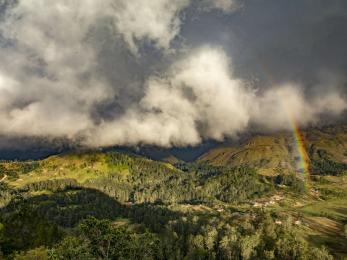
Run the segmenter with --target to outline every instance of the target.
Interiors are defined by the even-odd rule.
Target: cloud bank
[[[289,129],[293,119],[303,126],[319,122],[322,115],[337,116],[347,109],[346,97],[343,91],[334,85],[309,95],[305,91],[305,86],[297,82],[275,83],[261,90],[249,80],[236,76],[233,60],[229,53],[220,44],[191,44],[182,37],[181,32],[185,24],[185,11],[198,5],[211,11],[196,11],[198,16],[220,9],[224,15],[234,15],[231,11],[235,9],[235,1],[220,0],[216,1],[162,0],[145,1],[137,0],[107,0],[103,1],[89,0],[84,1],[70,0],[49,1],[45,0],[21,0],[16,2],[7,0],[0,3],[0,135],[11,137],[31,136],[36,137],[65,138],[90,146],[153,144],[163,146],[176,146],[195,145],[206,139],[222,140],[227,137],[236,137],[254,125],[266,130]]]
[[[334,91],[306,99],[299,85],[289,84],[272,88],[263,93],[259,93],[244,82],[232,76],[232,67],[226,54],[222,49],[207,46],[191,51],[189,56],[173,64],[164,77],[151,77],[146,84],[146,93],[139,103],[130,108],[119,121],[103,122],[88,139],[92,145],[133,144],[141,143],[165,146],[178,146],[199,144],[203,139],[222,140],[226,137],[234,137],[246,130],[250,124],[256,125],[269,130],[276,129],[280,130],[291,129],[294,120],[303,126],[318,122],[321,114],[338,115],[347,108],[347,100]]]

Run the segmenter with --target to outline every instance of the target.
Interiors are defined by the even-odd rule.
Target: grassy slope
[[[56,179],[61,179],[70,178],[75,179],[79,182],[82,183],[88,179],[95,178],[104,174],[107,172],[107,165],[105,162],[105,160],[101,154],[95,154],[91,155],[75,155],[53,156],[39,162],[39,166],[31,172],[27,173],[19,174],[18,178],[12,181],[10,179],[9,183],[15,187],[20,187],[33,182],[49,180]]]
[[[330,158],[338,162],[343,162],[347,163],[347,126],[334,127],[336,128],[331,127],[325,128],[321,130],[314,130],[306,132],[306,139],[308,144],[309,144],[312,151],[311,156],[316,159],[318,155],[317,151],[321,149],[321,150],[325,150]]]
[[[200,162],[207,162],[213,165],[225,165],[238,166],[246,164],[247,165],[258,168],[261,174],[270,175],[275,174],[277,169],[281,168],[287,171],[293,170],[293,164],[290,152],[290,148],[288,145],[290,137],[284,134],[280,134],[272,136],[256,136],[252,138],[238,147],[228,146],[230,147],[221,147],[210,150],[209,152],[201,156],[198,160]]]
[[[312,184],[320,193],[320,197],[306,201],[305,205],[296,209],[296,212],[302,215],[303,223],[308,226],[309,230],[305,234],[309,241],[318,246],[326,246],[337,255],[343,257],[347,257],[347,234],[344,233],[345,225],[347,225],[347,175],[337,177],[335,176],[327,176],[321,177],[321,181],[317,181]]]
[[[293,138],[290,133],[283,133],[269,136],[255,136],[238,147],[234,146],[223,146],[212,149],[203,155],[197,160],[200,162],[206,162],[215,165],[227,165],[234,166],[247,165],[258,168],[260,174],[271,175],[275,174],[280,170],[285,172],[295,170],[297,162],[297,154]],[[306,148],[309,151],[311,159],[317,159],[319,156],[318,150],[323,150],[327,153],[328,157],[334,161],[347,163],[347,126],[342,126],[335,128],[327,128],[320,130],[316,129],[305,132]]]
[[[319,198],[309,195],[303,196],[294,194],[283,188],[279,192],[283,195],[284,199],[275,203],[274,205],[266,206],[266,210],[280,212],[286,218],[290,216],[301,221],[300,228],[308,241],[318,246],[324,245],[337,255],[347,257],[347,240],[344,233],[344,228],[347,223],[347,175],[342,176],[326,176],[313,180],[312,184],[313,188],[319,191]],[[244,164],[259,167],[262,174],[274,174],[280,168],[294,170],[293,159],[288,143],[291,139],[285,134],[280,134],[273,136],[258,136],[253,138],[239,147],[223,147],[214,149],[200,158],[199,161],[211,163],[215,165],[231,165],[235,166]],[[28,183],[49,179],[72,178],[82,183],[89,179],[96,179],[112,172],[117,172],[125,176],[129,174],[127,166],[121,163],[110,166],[107,162],[107,154],[99,153],[91,153],[87,154],[75,154],[59,156],[53,156],[41,161],[27,173],[20,173],[17,178],[7,178],[3,181],[15,187],[21,187]],[[318,156],[318,150],[325,150],[331,159],[341,162],[346,161],[347,139],[346,127],[339,129],[332,129],[316,130],[306,133],[307,147],[311,148],[313,157]],[[204,205],[176,205],[178,211],[187,211],[202,212],[227,215],[228,211],[218,213],[219,205],[212,208]],[[225,209],[229,207],[236,211],[243,212],[252,211],[252,204],[221,204]],[[19,163],[9,162],[0,164],[7,169],[18,171]],[[169,163],[159,163],[170,169],[176,169]],[[263,198],[264,202],[272,200],[270,198]]]
[[[38,165],[33,170],[26,173],[21,173],[18,169],[18,163],[12,162],[4,162],[0,163],[4,167],[8,169],[12,168],[20,174],[15,178],[9,177],[4,181],[13,187],[18,188],[22,187],[27,184],[42,181],[57,179],[74,179],[79,183],[83,183],[89,180],[104,177],[111,173],[116,173],[124,177],[125,177],[129,174],[128,165],[124,164],[121,162],[114,164],[108,164],[108,154],[104,153],[92,152],[94,153],[72,154],[53,156],[38,162]],[[159,164],[170,169],[173,168],[172,164],[157,162]],[[151,161],[151,160],[143,158],[144,160]],[[127,157],[129,156],[125,155],[123,156]]]

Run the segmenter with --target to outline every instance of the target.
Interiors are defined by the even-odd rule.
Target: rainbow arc
[[[305,141],[303,133],[301,132],[299,126],[293,122],[292,127],[293,133],[297,150],[299,154],[300,162],[300,170],[301,168],[303,174],[306,181],[306,185],[310,185],[310,161],[305,145]]]

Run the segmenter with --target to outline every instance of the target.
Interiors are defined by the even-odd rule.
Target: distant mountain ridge
[[[224,142],[207,141],[198,146],[192,147],[183,147],[163,148],[147,145],[131,147],[121,147],[117,146],[99,149],[103,151],[116,151],[144,156],[154,160],[158,160],[174,164],[182,161],[191,162],[196,161],[218,166],[238,166],[245,165],[251,167],[257,168],[259,173],[266,175],[272,175],[279,171],[296,171],[298,162],[298,156],[292,132],[280,132],[271,134],[248,134],[243,136],[238,140],[227,140]],[[312,160],[319,160],[323,157],[338,163],[347,163],[347,125],[343,124],[317,128],[310,128],[303,131],[306,142],[305,143],[307,152]],[[15,144],[23,144],[19,148],[11,147],[10,142],[2,149],[0,149],[0,160],[33,160],[42,159],[55,154],[68,153],[76,153],[86,150],[76,145],[69,145],[66,140],[38,140],[37,144],[30,143],[28,139],[23,139],[20,143],[18,140]]]
[[[231,145],[222,145],[212,149],[198,158],[197,161],[219,166],[237,166],[246,165],[252,167],[257,168],[260,173],[266,175],[272,175],[279,171],[296,171],[299,158],[296,145],[292,134],[287,132],[270,135],[258,135],[250,138],[239,146]],[[305,142],[305,147],[310,159],[313,163],[323,159],[342,164],[347,162],[347,126],[339,126],[337,127],[329,127],[318,129],[311,129],[303,131]]]
[[[91,245],[107,245],[105,238],[114,238],[114,245],[124,248],[124,241],[128,241],[130,250],[142,252],[154,245],[159,251],[158,256],[149,259],[170,259],[173,253],[177,254],[176,259],[238,259],[245,245],[255,242],[254,259],[293,259],[293,248],[300,251],[301,259],[334,259],[330,255],[345,257],[347,253],[345,245],[347,226],[347,166],[345,162],[347,154],[347,132],[345,127],[304,130],[313,176],[307,179],[298,172],[294,140],[290,133],[278,133],[270,135],[256,135],[238,144],[224,143],[210,149],[193,162],[184,162],[178,158],[177,150],[150,148],[151,155],[161,156],[161,161],[149,159],[150,154],[141,148],[110,150],[79,150],[54,155],[42,160],[20,161],[0,161],[0,241],[0,258],[11,256],[20,250],[22,255],[43,254],[45,258],[33,257],[29,259],[47,259],[51,252],[62,255],[69,254],[83,247],[72,259],[77,259],[87,248],[90,255],[98,253]],[[209,252],[218,254],[236,243],[230,252],[236,252],[235,258],[226,252],[222,258],[208,257]],[[270,258],[263,257],[264,245],[271,251]],[[282,257],[280,253],[283,247],[288,249],[287,257]],[[96,238],[89,241],[90,234],[97,234]],[[140,259],[141,257],[125,257],[125,259]],[[80,237],[81,231],[86,232],[86,237]],[[105,259],[97,256],[85,259]],[[205,257],[200,258],[202,252],[206,252]],[[167,252],[164,258],[160,251]],[[318,239],[311,239],[313,233]],[[285,244],[277,244],[282,240]],[[173,246],[173,250],[165,251]]]

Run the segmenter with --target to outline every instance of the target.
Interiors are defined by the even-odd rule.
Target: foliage
[[[318,160],[313,160],[311,165],[312,169],[312,170],[315,174],[324,175],[340,175],[347,171],[347,165],[343,163],[339,163],[331,160],[327,158],[322,158]]]
[[[294,220],[279,212],[247,207],[256,199],[264,199],[273,195],[278,187],[274,184],[287,185],[294,194],[303,194],[303,180],[293,174],[281,174],[276,177],[260,177],[254,169],[247,167],[238,167],[214,166],[198,163],[180,163],[173,166],[136,156],[111,152],[106,154],[74,155],[65,160],[64,166],[60,167],[54,161],[62,162],[60,157],[38,163],[36,168],[30,172],[31,182],[28,173],[20,172],[19,177],[28,177],[22,185],[19,178],[0,183],[0,257],[19,259],[281,259],[331,259],[329,252],[323,248],[315,248],[307,242],[299,227],[293,224]],[[47,178],[45,172],[58,177],[51,179]],[[71,177],[83,174],[82,181]]]
[[[18,253],[14,255],[14,260],[46,260],[50,259],[49,255],[49,251],[47,248],[43,247],[39,247],[27,251]]]
[[[81,222],[76,231],[79,233],[75,236],[68,236],[53,249],[53,259],[162,259],[161,242],[155,234],[147,232],[139,234],[130,232],[126,228],[114,226],[109,220],[98,220],[92,217],[90,217]]]
[[[295,192],[302,194],[306,191],[305,185],[304,176],[301,176],[301,178],[297,177],[296,174],[292,174],[281,174],[277,175],[275,179],[275,183],[279,185],[284,185],[288,186]]]

